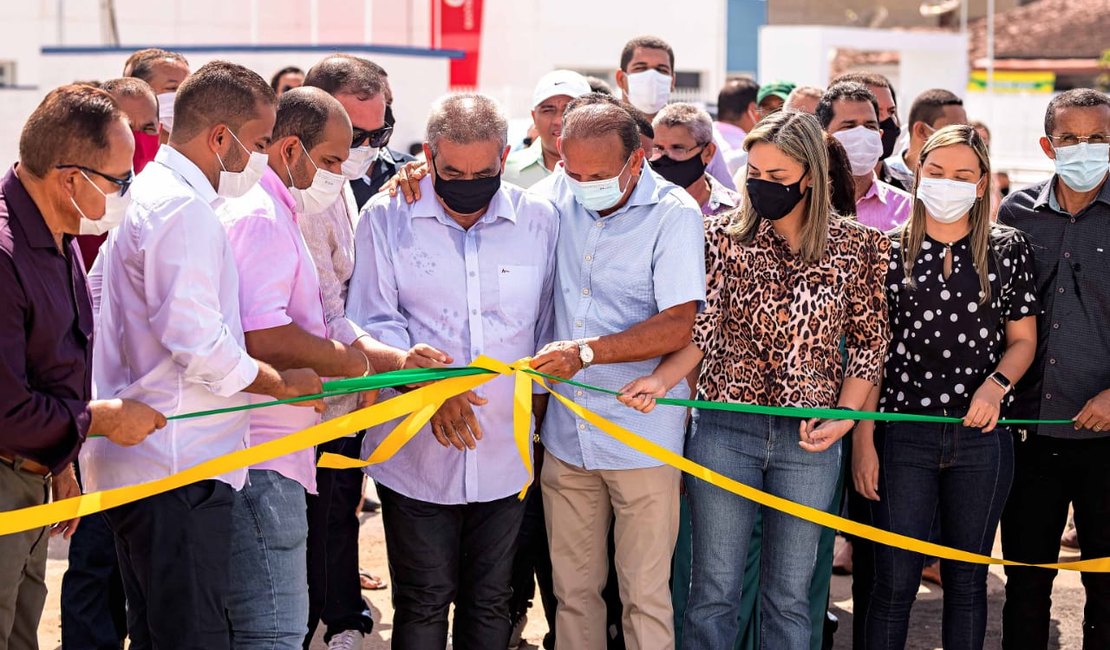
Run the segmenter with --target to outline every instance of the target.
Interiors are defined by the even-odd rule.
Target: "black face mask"
[[[472,214],[488,206],[490,202],[501,186],[501,174],[486,178],[470,179],[444,179],[437,172],[433,158],[432,165],[436,171],[433,184],[436,193],[450,209],[460,214]]]
[[[899,137],[901,129],[895,121],[894,117],[889,117],[879,123],[883,148],[883,159],[889,158],[893,153]]]
[[[746,186],[748,196],[754,210],[759,217],[773,221],[779,220],[789,214],[804,196],[804,192],[801,191],[801,179],[797,182],[789,185],[758,179],[747,179]]]
[[[651,168],[668,181],[680,187],[685,188],[689,187],[703,176],[707,165],[702,160],[700,148],[697,153],[687,160],[677,161],[665,155],[650,161]]]

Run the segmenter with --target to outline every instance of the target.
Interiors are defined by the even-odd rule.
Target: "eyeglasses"
[[[387,144],[394,128],[388,124],[382,127],[374,130],[367,130],[355,127],[353,133],[351,148],[357,148],[365,144],[371,147],[380,148]]]
[[[1110,134],[1093,134],[1089,136],[1077,136],[1073,134],[1064,134],[1062,135],[1052,135],[1048,136],[1050,140],[1059,145],[1064,147],[1076,145],[1080,143],[1088,143],[1094,145],[1100,145],[1110,142]]]
[[[120,178],[112,176],[91,168],[74,164],[61,164],[56,166],[56,169],[65,169],[70,168],[77,169],[86,173],[90,173],[100,177],[116,185],[119,189],[119,196],[125,196],[134,179],[134,171],[129,171],[126,177]]]
[[[679,145],[671,146],[665,148],[655,144],[652,149],[652,157],[653,159],[663,155],[666,155],[675,160],[680,161],[686,160],[708,144],[709,143],[697,143],[694,147],[689,148]]]

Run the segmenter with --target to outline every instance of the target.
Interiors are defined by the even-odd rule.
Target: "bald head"
[[[273,135],[274,142],[295,135],[304,145],[306,149],[311,150],[322,141],[329,122],[336,121],[344,126],[348,134],[347,141],[350,141],[351,124],[346,112],[340,102],[321,88],[304,86],[284,92],[279,99]]]

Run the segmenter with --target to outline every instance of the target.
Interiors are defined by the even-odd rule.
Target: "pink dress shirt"
[[[899,226],[909,218],[912,209],[913,199],[911,195],[875,178],[867,193],[856,202],[856,215],[858,222],[885,232],[889,231]]]
[[[239,276],[240,313],[244,332],[268,329],[294,323],[313,336],[327,337],[327,329],[316,270],[297,223],[293,198],[282,181],[271,169],[267,169],[261,181],[243,197],[225,202],[219,210],[220,219],[227,231]],[[311,408],[283,405],[250,410],[250,440],[252,447],[317,424],[321,417]],[[301,484],[310,493],[316,493],[314,449],[308,449],[254,466],[250,469],[272,470]],[[253,402],[272,401],[270,397],[251,395]]]

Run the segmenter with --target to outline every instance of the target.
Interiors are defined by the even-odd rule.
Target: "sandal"
[[[367,571],[360,569],[359,574],[361,590],[368,590],[372,591],[383,590],[387,588],[387,583],[381,578],[373,575]]]

